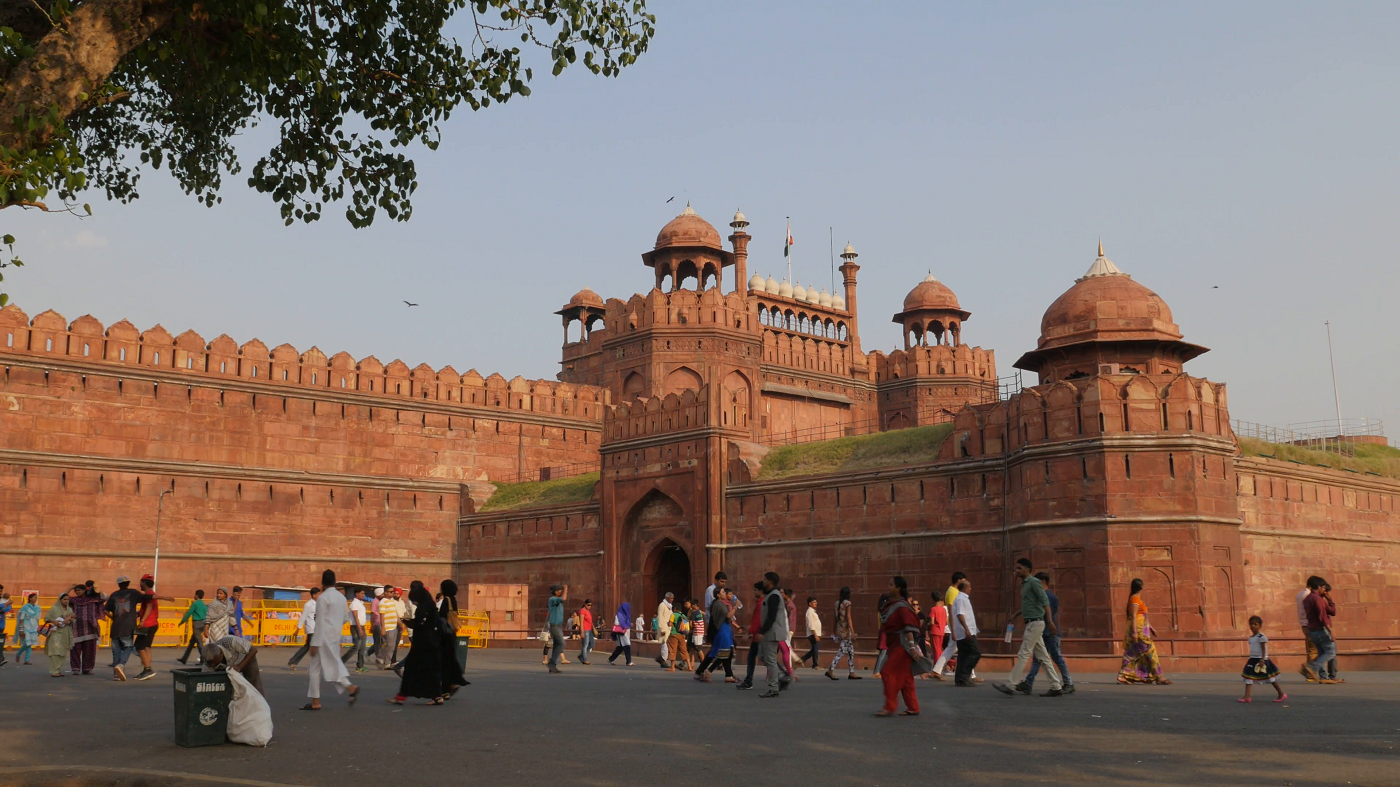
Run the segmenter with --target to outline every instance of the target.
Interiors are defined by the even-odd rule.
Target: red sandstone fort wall
[[[595,600],[595,614],[612,614],[606,602],[602,568],[603,551],[598,502],[590,501],[586,503],[467,515],[459,521],[458,536],[460,548],[456,574],[458,584],[520,584],[528,587],[528,615],[511,625],[492,619],[493,630],[499,630],[501,625],[531,633],[542,627],[547,616],[548,587],[555,583],[568,585],[571,605],[579,605],[586,597]]]
[[[239,347],[225,337],[207,344],[190,332],[173,341],[159,328],[139,334],[126,322],[105,329],[89,317],[68,323],[50,311],[29,321],[13,306],[0,310],[0,545],[10,581],[50,592],[69,582],[151,571],[159,493],[168,491],[162,514],[161,590],[181,594],[219,584],[307,584],[329,565],[347,579],[402,582],[451,576],[461,482],[550,466],[596,461],[603,401],[598,389],[431,370],[321,354],[282,346],[268,353],[256,340]]]
[[[1330,581],[1339,610],[1334,629],[1339,637],[1400,636],[1400,534],[1400,484],[1392,479],[1354,474],[1249,456],[1235,462],[1241,518],[1240,538],[1244,549],[1248,613],[1263,616],[1267,632],[1290,636],[1296,633],[1295,597],[1309,575],[1319,575]]]

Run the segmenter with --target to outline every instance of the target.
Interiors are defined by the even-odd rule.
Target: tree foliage
[[[247,185],[272,197],[286,223],[316,221],[331,204],[341,204],[352,226],[367,227],[380,212],[400,222],[410,217],[418,173],[407,149],[415,143],[436,150],[442,124],[463,104],[475,111],[529,93],[534,70],[526,59],[546,59],[554,75],[579,62],[593,74],[614,77],[647,49],[656,23],[642,0],[25,0],[0,7],[0,206],[87,213],[76,199],[89,188],[123,203],[136,198],[144,169],[168,169],[184,191],[210,207],[218,202],[225,177],[244,172],[234,144],[238,136],[256,124],[275,124],[278,139],[247,171]],[[453,17],[469,17],[470,40],[458,41],[443,35]],[[20,263],[11,250],[0,265]]]

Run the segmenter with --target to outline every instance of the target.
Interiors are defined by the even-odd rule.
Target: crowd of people
[[[703,599],[679,598],[666,591],[648,625],[646,614],[634,614],[629,602],[621,602],[609,621],[597,615],[589,598],[569,614],[565,586],[551,585],[543,659],[552,674],[561,672],[567,639],[579,640],[578,662],[587,666],[598,638],[610,633],[616,645],[607,663],[634,666],[631,641],[654,641],[660,646],[655,661],[666,672],[691,671],[695,681],[710,682],[717,671],[740,690],[753,689],[757,664],[765,665],[763,699],[777,698],[800,678],[796,670],[805,665],[822,672],[823,620],[819,598],[807,597],[800,616],[792,588],[782,588],[780,575],[770,572],[754,586],[747,606],[724,572],[717,572]],[[878,602],[877,654],[872,676],[883,681],[885,702],[878,715],[894,715],[901,697],[906,708],[899,715],[919,715],[915,680],[951,680],[955,687],[973,688],[984,682],[975,671],[982,656],[972,583],[963,571],[954,573],[946,590],[932,592],[927,610],[911,595],[904,577],[893,577]],[[1018,619],[1023,626],[1020,645],[1007,680],[991,685],[1009,696],[1033,694],[1036,677],[1043,671],[1049,686],[1041,697],[1059,697],[1074,693],[1074,683],[1060,646],[1059,601],[1047,572],[1035,572],[1031,560],[1020,557],[1013,568],[1019,585],[1019,606],[1010,616],[1005,642],[1011,642]],[[1337,613],[1325,580],[1313,576],[1297,600],[1299,618],[1308,644],[1308,660],[1300,670],[1309,681],[1336,683],[1335,643],[1331,635],[1331,617]],[[1130,583],[1118,683],[1165,685],[1173,683],[1163,674],[1140,578]],[[859,680],[856,661],[856,633],[850,588],[842,587],[831,609],[831,640],[836,652],[822,674],[835,681],[844,662],[847,680]],[[1250,618],[1249,659],[1241,673],[1247,687],[1242,702],[1249,702],[1251,686],[1262,683],[1274,684],[1280,703],[1288,698],[1277,682],[1278,670],[1270,659],[1260,616]],[[747,636],[747,665],[736,675],[736,644]],[[800,620],[807,645],[799,657],[793,647]]]
[[[591,598],[569,613],[567,587],[551,585],[543,656],[551,674],[561,673],[567,638],[579,639],[578,662],[588,666],[599,636],[610,634],[616,643],[607,663],[634,666],[632,638],[659,643],[656,664],[668,672],[685,670],[698,682],[711,682],[716,671],[742,691],[752,689],[757,665],[765,666],[763,699],[776,699],[800,679],[797,670],[807,664],[821,672],[824,629],[819,598],[806,597],[801,616],[793,594],[772,571],[753,584],[748,605],[721,571],[699,600],[665,592],[651,620],[622,601],[609,620],[595,613]],[[467,684],[455,653],[455,635],[459,625],[456,583],[444,579],[435,596],[417,579],[406,590],[389,585],[374,588],[370,600],[361,586],[347,599],[328,569],[301,611],[297,625],[306,639],[286,664],[291,671],[309,656],[310,685],[305,710],[320,710],[320,682],[330,681],[354,703],[358,690],[349,680],[349,660],[356,658],[355,672],[367,672],[367,655],[400,677],[400,687],[391,704],[418,697],[440,706]],[[136,655],[142,667],[135,680],[152,678],[151,650],[158,627],[160,603],[175,600],[155,593],[154,577],[144,574],[133,589],[127,576],[116,577],[116,589],[107,595],[92,580],[63,591],[46,612],[39,607],[37,594],[29,593],[17,609],[0,585],[0,632],[8,615],[16,615],[17,661],[28,665],[42,638],[52,677],[94,673],[101,622],[109,622],[112,680],[125,681],[129,657]],[[901,576],[892,577],[878,602],[877,654],[872,675],[884,683],[885,704],[878,715],[894,715],[902,696],[906,716],[920,713],[914,680],[952,680],[954,686],[972,688],[984,682],[975,672],[982,655],[971,580],[955,571],[946,590],[932,592],[926,611]],[[1014,567],[1021,602],[1009,619],[1005,642],[1011,642],[1017,619],[1023,624],[1021,643],[1007,680],[992,685],[1006,695],[1031,694],[1037,675],[1043,670],[1050,687],[1041,697],[1060,697],[1076,690],[1060,647],[1059,602],[1046,572],[1035,573],[1030,559],[1020,557]],[[201,668],[237,670],[261,693],[257,648],[242,629],[253,617],[244,610],[241,587],[218,588],[210,601],[200,589],[179,622],[190,624],[191,636],[179,661],[184,665],[194,652]],[[1308,657],[1299,672],[1310,682],[1337,684],[1337,652],[1331,624],[1338,611],[1327,580],[1312,575],[1295,600]],[[1129,585],[1119,683],[1166,685],[1140,578]],[[823,674],[833,681],[844,662],[847,680],[859,680],[856,659],[857,634],[851,589],[843,586],[830,610],[835,652]],[[1250,617],[1249,658],[1241,674],[1246,686],[1241,702],[1250,702],[1253,685],[1273,684],[1279,702],[1286,700],[1260,616]],[[742,678],[736,672],[737,643],[747,636],[748,648]],[[807,642],[802,656],[793,648],[800,621]],[[342,630],[348,624],[353,642],[343,651]],[[398,658],[403,639],[411,638],[406,658]],[[0,640],[0,666],[8,663]]]

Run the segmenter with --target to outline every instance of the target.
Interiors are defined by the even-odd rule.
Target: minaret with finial
[[[848,241],[841,255],[843,263],[838,269],[842,273],[845,293],[845,308],[850,314],[848,337],[852,352],[852,366],[856,369],[864,371],[867,362],[860,346],[857,315],[856,284],[856,275],[860,268],[855,261],[859,255]]]
[[[734,268],[735,292],[742,298],[747,298],[748,281],[746,264],[747,260],[747,247],[750,237],[745,230],[749,223],[743,213],[736,208],[736,212],[730,224],[733,232],[728,238],[732,246],[735,259]]]

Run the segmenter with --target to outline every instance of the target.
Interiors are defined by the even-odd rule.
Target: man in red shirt
[[[754,602],[750,625],[748,631],[750,638],[747,661],[747,673],[745,679],[738,684],[737,688],[741,690],[753,689],[753,677],[759,652],[760,631],[762,622],[761,614],[764,591],[762,582],[754,583]]]
[[[1306,631],[1309,638],[1317,648],[1318,654],[1315,660],[1305,665],[1304,676],[1310,668],[1318,677],[1318,682],[1324,684],[1336,684],[1337,680],[1324,677],[1328,662],[1336,657],[1336,645],[1330,629],[1331,620],[1337,613],[1335,604],[1331,599],[1327,583],[1320,578],[1314,577],[1309,579],[1312,591],[1303,603],[1307,622]]]
[[[591,599],[586,599],[578,612],[579,625],[581,633],[581,650],[579,656],[580,664],[589,665],[588,657],[595,643],[594,624]]]
[[[156,674],[151,665],[151,649],[159,624],[159,600],[174,602],[173,597],[160,597],[154,595],[154,578],[150,575],[143,575],[140,580],[141,595],[135,641],[135,649],[144,669],[135,679],[139,681],[151,679]]]

